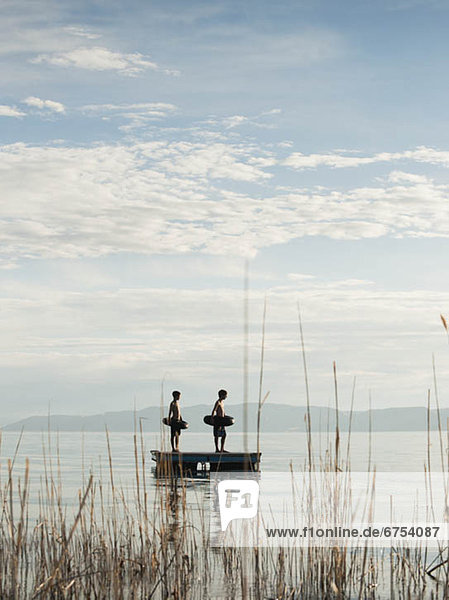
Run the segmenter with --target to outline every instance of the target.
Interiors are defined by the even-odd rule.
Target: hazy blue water
[[[16,477],[22,477],[27,456],[30,462],[31,503],[37,503],[37,495],[45,475],[45,464],[48,472],[52,470],[54,478],[61,481],[64,499],[70,504],[77,504],[79,490],[92,471],[96,480],[108,481],[109,470],[106,433],[87,433],[73,432],[47,435],[33,432],[24,432],[15,460],[14,471]],[[427,460],[427,432],[379,432],[372,435],[371,446],[371,467],[375,466],[378,471],[422,471]],[[279,434],[270,433],[261,435],[262,471],[278,471],[289,470],[290,462],[296,470],[303,465],[307,457],[307,439],[304,433],[289,433]],[[110,440],[115,484],[132,493],[135,487],[134,441],[132,433],[110,433]],[[351,439],[350,460],[352,471],[366,471],[369,463],[369,436],[365,433],[353,433]],[[184,432],[181,439],[181,451],[211,451],[213,447],[213,436],[208,434]],[[2,435],[0,475],[3,484],[7,476],[7,459],[13,457],[19,438],[19,433],[7,432]],[[151,488],[155,482],[149,450],[162,447],[160,434],[149,433],[144,436],[147,481]],[[334,439],[323,433],[312,435],[315,456],[323,457],[330,446],[334,450]],[[441,470],[441,456],[438,432],[432,432],[430,437],[431,464],[433,470]],[[229,451],[241,451],[244,447],[243,435],[230,431],[226,446]],[[346,457],[347,435],[342,434],[340,448],[341,455]],[[255,435],[250,435],[248,439],[248,450],[256,450]],[[447,469],[448,443],[443,439],[443,454]],[[169,447],[168,439],[164,438],[165,448]]]
[[[26,456],[30,461],[31,472],[34,477],[44,472],[44,447],[47,461],[51,458],[55,468],[58,453],[64,481],[74,483],[80,482],[83,471],[103,469],[108,465],[106,433],[100,432],[80,433],[76,432],[52,433],[49,439],[48,433],[24,432],[16,457],[16,468],[22,467]],[[371,465],[382,471],[419,471],[427,460],[427,432],[376,432],[371,435]],[[307,436],[303,433],[267,433],[261,435],[260,446],[262,453],[262,469],[271,471],[288,470],[290,462],[297,466],[303,464],[307,456]],[[114,470],[119,475],[127,477],[134,464],[134,444],[132,432],[109,433]],[[366,470],[369,463],[369,435],[363,432],[356,432],[351,435],[350,459],[352,470]],[[211,451],[214,447],[212,434],[184,432],[181,438],[181,451]],[[6,470],[7,458],[13,458],[20,434],[15,432],[3,432],[0,457],[2,469]],[[335,439],[325,433],[311,435],[315,456],[324,456],[327,448],[335,449]],[[144,446],[150,463],[149,449],[170,448],[167,436],[161,443],[161,434],[149,433],[144,435]],[[438,432],[430,432],[432,469],[441,470],[440,443]],[[230,451],[244,451],[244,434],[233,433],[231,429],[225,447]],[[346,458],[347,435],[341,433],[340,454]],[[248,450],[256,451],[256,435],[248,434]],[[448,441],[443,435],[443,452],[447,468],[448,454]]]
[[[109,469],[106,433],[86,433],[72,432],[51,435],[31,432],[24,432],[14,464],[15,495],[17,499],[17,478],[23,478],[26,457],[30,462],[30,482],[29,517],[32,522],[37,518],[39,511],[39,490],[45,488],[45,472],[52,472],[54,480],[61,482],[61,492],[68,515],[78,511],[79,493],[92,470],[96,484],[100,480],[105,482],[105,504],[110,506],[110,495],[108,491]],[[371,435],[371,467],[375,466],[377,471],[422,471],[428,457],[427,432],[381,432]],[[291,433],[277,434],[270,433],[261,435],[262,471],[278,471],[300,468],[307,460],[307,435],[302,433]],[[115,485],[123,489],[126,497],[132,502],[136,494],[134,448],[133,433],[110,433],[110,439]],[[368,468],[370,451],[369,436],[365,433],[353,433],[351,439],[350,459],[352,471],[364,471]],[[7,482],[8,458],[13,458],[20,433],[3,432],[0,460],[1,488]],[[149,433],[144,436],[146,466],[145,472],[150,493],[154,492],[157,481],[152,472],[154,464],[149,453],[150,449],[161,449],[161,434]],[[181,437],[181,451],[210,451],[214,448],[212,435],[186,432]],[[209,507],[209,487],[206,480],[189,483],[187,502],[198,516],[198,506]],[[325,456],[327,447],[334,449],[335,439],[323,433],[312,435],[315,456]],[[438,433],[433,431],[429,437],[432,470],[441,470],[440,443]],[[244,447],[243,435],[234,433],[230,429],[226,446],[229,451],[241,451]],[[227,598],[223,582],[218,573],[216,598]],[[346,457],[347,434],[342,434],[340,448],[341,455]],[[248,450],[256,450],[255,435],[250,435],[248,439]],[[443,441],[443,454],[447,470],[448,445],[446,437]],[[387,585],[384,592],[377,597],[390,597]],[[165,436],[165,448],[169,448],[168,438]]]

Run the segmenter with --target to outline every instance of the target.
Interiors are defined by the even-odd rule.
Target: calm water
[[[44,488],[45,474],[51,472],[56,481],[60,480],[63,500],[68,514],[77,512],[80,490],[92,471],[95,481],[109,482],[109,469],[106,433],[85,433],[73,432],[50,435],[25,431],[20,443],[14,465],[15,495],[17,500],[17,479],[23,477],[26,457],[30,462],[29,519],[33,520],[37,518],[39,510],[39,491]],[[422,471],[428,459],[427,432],[381,432],[372,435],[370,452],[369,436],[365,433],[352,433],[349,457],[354,472],[367,470],[371,452],[371,467],[376,467],[377,471]],[[269,434],[261,435],[262,471],[283,471],[302,467],[307,459],[307,435],[302,433]],[[134,447],[133,433],[110,433],[110,440],[115,486],[123,489],[125,495],[132,503],[136,495]],[[9,432],[2,434],[0,466],[1,487],[6,483],[8,472],[8,458],[14,457],[20,434]],[[181,439],[181,451],[210,451],[214,448],[212,434],[184,432]],[[206,480],[188,483],[187,502],[199,517],[198,507],[208,507],[209,487]],[[155,490],[156,482],[149,450],[161,448],[161,436],[151,433],[144,436],[147,484],[151,491]],[[432,470],[441,470],[440,440],[437,431],[430,434],[430,451]],[[323,433],[312,435],[315,456],[324,457],[327,447],[333,447],[334,440]],[[226,446],[229,451],[242,451],[244,447],[243,435],[230,431]],[[216,580],[214,598],[229,598],[222,573],[215,573]],[[390,594],[387,579],[378,588],[376,597],[389,598]],[[341,455],[346,457],[347,434],[341,436]],[[249,435],[248,449],[254,451],[256,447],[255,435]],[[448,443],[443,439],[443,454],[447,470]],[[111,496],[105,490],[107,507]],[[170,446],[165,437],[165,449]],[[241,598],[236,592],[233,597]]]
[[[106,437],[104,433],[90,433],[71,432],[51,435],[25,431],[21,440],[14,466],[14,473],[18,477],[23,474],[26,457],[30,460],[31,503],[37,502],[37,493],[45,474],[45,467],[61,480],[64,498],[69,504],[78,502],[78,491],[92,470],[96,479],[108,480],[109,469]],[[422,471],[427,460],[427,432],[379,432],[372,435],[371,448],[371,466],[375,466],[378,471]],[[262,471],[278,471],[289,470],[290,464],[299,469],[305,462],[307,455],[306,433],[269,433],[261,435]],[[132,433],[110,433],[110,441],[115,483],[132,492],[135,481],[134,443]],[[351,437],[350,460],[352,471],[364,471],[369,467],[369,434],[356,432]],[[184,432],[181,439],[181,451],[211,451],[213,444],[212,434]],[[4,483],[7,474],[7,459],[14,457],[20,433],[6,432],[2,437],[0,476]],[[149,486],[154,485],[155,479],[152,473],[153,463],[149,454],[150,449],[162,447],[160,434],[149,433],[144,436],[145,455],[147,462],[146,470]],[[431,465],[433,470],[441,470],[441,453],[438,432],[432,432],[430,438]],[[317,457],[325,455],[326,448],[333,447],[334,441],[325,434],[313,434],[314,453]],[[226,447],[229,451],[241,451],[244,447],[243,435],[230,431]],[[341,455],[346,457],[347,437],[344,433],[341,438]],[[447,439],[443,439],[443,453],[447,470],[448,450]],[[248,450],[256,450],[255,436],[248,436]],[[168,439],[165,439],[165,448],[169,447]]]

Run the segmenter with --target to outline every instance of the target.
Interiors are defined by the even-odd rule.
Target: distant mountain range
[[[161,418],[167,414],[167,406],[162,416],[160,407],[148,407],[135,412],[129,410],[86,416],[59,415],[41,416],[32,416],[3,427],[3,431],[17,431],[23,428],[27,431],[44,431],[49,429],[55,431],[104,431],[105,427],[112,431],[133,431],[136,421],[139,428],[139,420],[144,418],[143,429],[147,432],[159,431],[161,424]],[[371,431],[421,431],[427,429],[427,409],[423,407],[406,407],[400,408],[375,409],[371,411],[354,411],[352,415],[352,431],[368,431],[371,423]],[[272,432],[305,431],[306,408],[283,404],[267,404],[262,408],[261,431]],[[312,406],[310,410],[312,431],[323,431],[335,429],[337,412],[334,408]],[[189,430],[196,432],[209,432],[211,427],[203,423],[203,417],[211,412],[211,405],[200,405],[182,407],[182,417],[189,422]],[[243,404],[226,406],[227,413],[235,417],[236,421],[232,431],[242,431],[243,419]],[[256,431],[257,404],[251,402],[248,406],[248,431]],[[340,431],[347,431],[350,423],[350,415],[348,411],[339,411],[338,415]],[[446,430],[449,417],[449,409],[441,409],[440,414],[442,430]],[[430,415],[430,426],[433,431],[438,428],[437,410],[431,410]]]

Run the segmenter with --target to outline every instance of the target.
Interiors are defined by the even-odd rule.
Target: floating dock
[[[208,453],[198,452],[163,452],[156,450],[151,450],[152,460],[156,462],[156,466],[158,470],[163,471],[177,470],[181,472],[234,471],[250,471],[255,472],[259,471],[261,454],[256,452],[249,453],[239,452],[212,452]]]

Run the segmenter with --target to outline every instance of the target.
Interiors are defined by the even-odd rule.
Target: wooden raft
[[[261,453],[253,452],[248,453],[240,452],[217,453],[215,452],[163,452],[156,450],[151,450],[152,460],[156,462],[156,465],[159,470],[168,469],[176,469],[180,471],[189,471],[193,472],[204,471],[259,471],[260,463]]]

